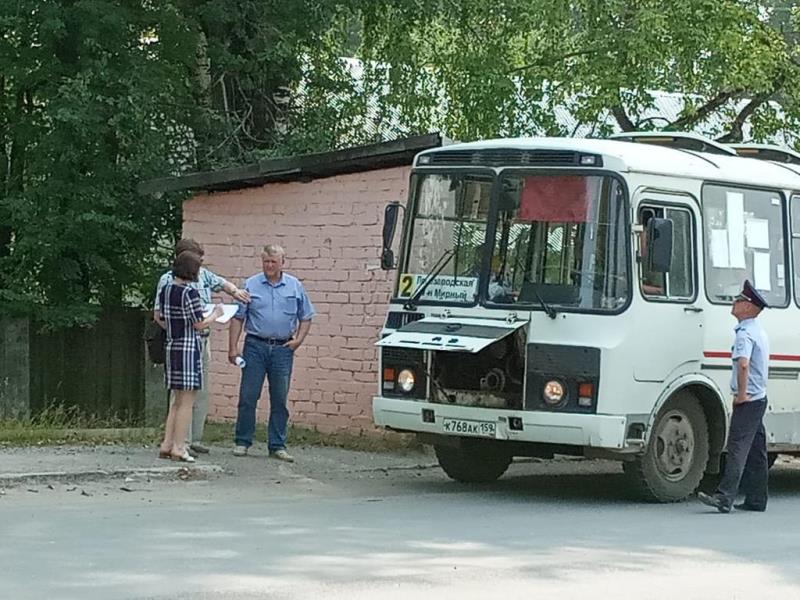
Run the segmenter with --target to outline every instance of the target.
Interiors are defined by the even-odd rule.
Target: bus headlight
[[[563,400],[565,396],[565,389],[563,384],[557,380],[551,380],[545,383],[543,391],[543,396],[544,400],[548,405],[553,406],[560,404]]]
[[[414,389],[415,385],[415,375],[413,371],[409,369],[403,369],[398,373],[397,378],[397,384],[400,390],[405,393],[410,393]]]

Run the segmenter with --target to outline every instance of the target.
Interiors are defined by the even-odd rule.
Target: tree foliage
[[[191,29],[198,35],[194,82],[198,111],[194,127],[198,137],[198,168],[205,169],[232,164],[240,164],[279,152],[314,149],[321,143],[332,143],[332,137],[318,139],[319,134],[336,122],[333,118],[326,121],[325,126],[309,127],[297,91],[298,84],[305,79],[307,88],[316,91],[344,92],[349,98],[352,87],[339,62],[350,21],[348,3],[329,0],[238,0],[234,2],[220,2],[216,0],[179,0],[178,4]]]
[[[798,129],[800,74],[797,33],[800,13],[789,0],[295,0],[8,0],[0,3],[0,310],[36,315],[53,326],[91,322],[102,305],[145,302],[180,230],[180,197],[138,196],[136,183],[148,178],[250,162],[265,156],[323,150],[437,128],[460,140],[502,135],[604,133],[611,129],[701,129],[725,140],[762,139]],[[678,115],[659,114],[655,90],[672,92],[684,101]]]
[[[319,76],[337,54],[329,46],[342,43],[342,36],[329,34],[348,24],[339,17],[340,3],[325,0],[269,1],[241,0],[230,2],[183,0],[10,0],[0,4],[0,301],[3,311],[34,315],[53,326],[92,322],[103,305],[144,302],[151,297],[155,274],[163,269],[180,228],[180,197],[138,196],[135,185],[143,179],[246,162],[286,145],[287,131],[301,118],[290,96],[303,77],[312,56]],[[293,137],[294,149],[307,149],[310,144],[332,144],[332,139],[313,133]]]
[[[0,211],[5,237],[0,254],[0,296],[8,310],[37,315],[54,325],[90,321],[103,304],[120,304],[152,266],[152,255],[162,234],[177,227],[179,216],[175,203],[139,197],[134,193],[137,179],[162,173],[187,130],[182,115],[191,100],[185,74],[185,56],[193,52],[193,43],[177,13],[168,5],[90,0],[20,0],[0,4],[0,145]]]
[[[365,57],[371,62],[371,77],[390,84],[382,99],[384,106],[399,108],[404,118],[418,127],[438,126],[460,139],[538,133],[570,135],[558,113],[570,112],[577,126],[588,125],[594,134],[608,133],[608,116],[618,129],[703,129],[725,141],[742,140],[744,124],[750,124],[753,138],[762,139],[797,126],[800,61],[795,34],[799,15],[792,2],[744,0],[607,0],[600,2],[593,0],[430,0],[364,1],[361,6],[364,17]],[[679,115],[670,117],[658,113],[654,91],[673,92],[686,100]]]

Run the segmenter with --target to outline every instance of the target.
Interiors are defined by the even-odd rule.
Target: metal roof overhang
[[[443,138],[438,132],[391,141],[328,152],[282,158],[263,160],[253,164],[179,176],[154,179],[140,182],[136,188],[140,195],[188,190],[225,191],[259,186],[274,182],[303,181],[349,173],[401,166],[410,166],[416,153],[443,145]]]

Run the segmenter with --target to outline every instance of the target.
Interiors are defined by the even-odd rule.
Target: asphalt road
[[[393,466],[335,468],[336,450],[320,459],[284,465],[248,457],[246,473],[233,473],[202,481],[103,481],[10,488],[0,498],[0,597],[12,599],[225,599],[498,598],[731,599],[800,599],[800,465],[780,463],[772,473],[769,512],[721,515],[693,502],[669,505],[641,504],[630,498],[616,464],[575,461],[515,464],[503,480],[489,487],[470,487],[452,483],[424,457]]]

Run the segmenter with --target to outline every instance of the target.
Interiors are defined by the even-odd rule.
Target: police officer
[[[768,494],[768,461],[765,430],[763,420],[767,405],[767,386],[769,351],[769,343],[765,332],[756,318],[768,304],[763,297],[749,282],[745,280],[742,292],[735,298],[731,312],[739,322],[735,329],[735,342],[732,350],[733,370],[731,381],[733,408],[727,447],[727,456],[723,476],[717,489],[713,495],[698,492],[699,501],[724,513],[729,513],[740,488],[745,495],[743,503],[734,505],[736,509],[762,512],[766,509]]]

